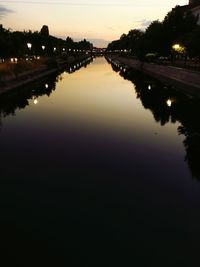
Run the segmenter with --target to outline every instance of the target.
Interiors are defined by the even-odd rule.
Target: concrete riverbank
[[[58,72],[58,73],[63,71],[68,67],[84,60],[88,59],[88,56],[82,56],[77,58],[73,58],[71,57],[65,60],[57,60],[57,64],[53,67],[49,67],[44,65],[34,70],[26,71],[18,75],[18,77],[11,76],[10,79],[7,79],[4,85],[0,85],[0,95],[9,92],[18,88],[19,87],[26,86],[26,85],[38,80],[42,78],[52,74]]]
[[[143,62],[133,59],[115,55],[111,55],[110,57],[109,55],[110,60],[125,65],[130,68],[132,68],[139,71],[142,71],[147,74],[161,80],[166,82],[175,86],[180,90],[184,91],[187,93],[200,97],[200,72],[193,71],[181,68],[179,68],[171,66],[165,66],[151,63]]]
[[[42,71],[38,70],[39,71],[31,73],[23,80],[15,80],[9,83],[5,86],[1,88],[0,89],[0,95],[11,91],[19,87],[21,87],[31,83],[44,77],[52,74],[57,72],[59,70],[55,69],[53,69],[47,70],[49,69],[44,70],[44,68]]]

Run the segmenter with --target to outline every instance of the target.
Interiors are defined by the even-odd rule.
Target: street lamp
[[[176,51],[178,51],[180,49],[180,45],[179,44],[175,44],[171,47]]]
[[[172,55],[176,57],[175,58],[179,56],[177,55],[180,55],[182,59],[183,55],[185,59],[185,63],[184,63],[186,66],[187,56],[187,52],[186,47],[177,43],[173,45],[172,48],[174,52],[173,54],[175,55]]]
[[[28,50],[29,48],[31,51],[32,45],[31,43],[27,43]]]
[[[57,49],[55,46],[53,50],[55,53]]]
[[[45,50],[46,47],[43,45],[42,46],[42,50]]]

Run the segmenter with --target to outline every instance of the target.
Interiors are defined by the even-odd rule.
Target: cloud
[[[65,35],[61,35],[53,34],[55,36],[59,38],[66,39],[66,36],[71,36],[74,41],[77,42],[83,40],[84,38],[88,41],[89,41],[95,46],[100,48],[104,48],[108,46],[107,45],[112,41],[104,40],[106,39],[96,38],[92,38],[85,36],[81,38],[80,37],[78,38],[79,37],[74,37],[74,34],[68,34],[64,36]],[[77,34],[78,36],[78,33]]]
[[[0,6],[0,19],[1,19],[10,13],[14,12],[12,10],[2,6]]]
[[[103,39],[89,38],[89,41],[93,43],[94,45],[95,46],[103,48],[103,47],[107,47],[107,46],[109,42],[109,41]]]
[[[90,37],[86,38],[87,40],[91,42],[94,46],[102,48],[107,47],[107,46],[109,42],[109,41],[99,38],[88,38]],[[78,38],[74,38],[74,41],[80,41],[84,39]]]

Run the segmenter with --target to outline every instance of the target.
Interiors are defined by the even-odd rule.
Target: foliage
[[[150,62],[154,62],[157,57],[158,57],[157,53],[147,53],[145,56],[146,61]]]
[[[123,34],[119,40],[115,40],[109,44],[107,50],[110,51],[125,49],[131,50],[131,55],[139,58],[140,59],[145,59],[147,54],[151,53],[156,54],[159,56],[167,56],[169,57],[172,51],[172,46],[176,43],[187,49],[179,52],[186,53],[190,56],[194,57],[196,56],[200,56],[200,28],[197,24],[197,17],[195,17],[184,7],[176,6],[167,14],[162,22],[160,22],[157,20],[152,22],[147,28],[144,32],[140,30],[136,29],[130,30],[128,34]]]
[[[23,57],[26,55],[30,56],[31,55],[52,56],[56,54],[62,54],[63,48],[73,50],[73,49],[82,50],[88,50],[92,48],[92,44],[84,39],[84,40],[79,42],[75,42],[69,37],[65,40],[49,35],[49,31],[48,26],[44,25],[40,32],[24,31],[23,32],[4,29],[2,25],[0,25],[0,58],[4,58],[4,59],[12,57]],[[27,48],[27,43],[31,43],[32,45],[31,51]],[[42,46],[45,46],[45,50],[42,49]],[[54,47],[56,49],[54,52]]]

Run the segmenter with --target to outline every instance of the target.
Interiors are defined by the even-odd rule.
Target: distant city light
[[[42,48],[44,51],[46,47],[43,45],[42,44]]]
[[[54,50],[54,53],[57,49],[55,46],[53,50]]]
[[[47,84],[45,84],[45,88],[48,89],[49,87],[49,85]]]
[[[151,86],[150,84],[148,87],[148,88],[150,91],[152,87]]]

